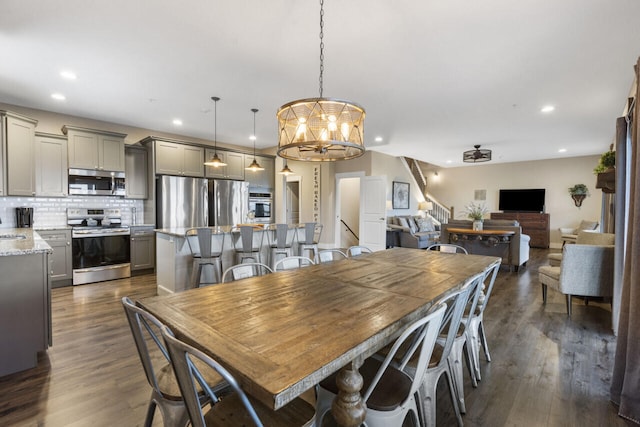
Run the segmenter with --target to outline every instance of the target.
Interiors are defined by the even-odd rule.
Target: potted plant
[[[574,201],[574,202],[577,207],[581,207],[582,202],[589,194],[588,187],[584,184],[576,184],[572,187],[569,187],[568,190],[570,195]]]
[[[602,173],[611,170],[615,168],[615,151],[609,150],[601,155],[598,165],[593,169],[595,174]]]
[[[473,230],[483,230],[483,223],[484,215],[489,211],[483,203],[477,203],[472,202],[465,206],[464,212],[469,219],[473,220]]]

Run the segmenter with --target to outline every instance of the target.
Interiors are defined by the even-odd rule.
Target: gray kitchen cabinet
[[[249,186],[262,189],[273,189],[275,181],[275,159],[270,157],[260,156],[256,155],[255,158],[258,163],[265,169],[261,171],[253,171],[247,170],[245,174],[245,181],[249,182]],[[252,162],[255,156],[246,154],[245,157],[245,167],[248,167]]]
[[[67,229],[54,229],[52,230],[37,230],[37,232],[49,245],[53,250],[53,254],[49,255],[50,259],[50,276],[52,288],[67,286],[72,284],[72,261],[71,230]]]
[[[144,225],[142,226],[131,226],[130,248],[131,260],[131,271],[150,269],[155,268],[155,234],[154,227]]]
[[[158,140],[155,146],[155,152],[156,174],[164,174],[184,176],[204,177],[204,148],[202,147]]]
[[[2,136],[6,150],[6,162],[5,166],[6,174],[7,195],[18,196],[35,196],[35,164],[34,160],[35,142],[35,127],[38,121],[11,112],[1,111],[2,130]]]
[[[51,197],[66,197],[68,194],[68,175],[67,152],[67,139],[65,136],[36,132],[35,137],[35,188],[36,196]]]
[[[132,199],[148,199],[147,173],[148,167],[147,150],[142,147],[137,147],[127,146],[125,149],[125,197]]]
[[[121,172],[125,170],[124,151],[124,141],[126,134],[74,127],[64,125],[62,130],[68,137],[68,158],[69,168],[90,169]]]
[[[205,175],[208,178],[217,178],[239,180],[245,180],[245,155],[241,153],[219,150],[217,152],[218,156],[227,166],[215,168],[210,166],[206,166]],[[205,154],[205,159],[210,159],[214,154],[214,149],[206,149]]]

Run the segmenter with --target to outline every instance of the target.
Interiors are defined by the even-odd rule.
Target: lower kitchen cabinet
[[[50,257],[51,263],[50,275],[52,288],[67,286],[72,284],[72,258],[71,235],[71,230],[67,229],[57,229],[53,230],[35,230],[49,245],[53,249],[53,253]]]
[[[131,248],[131,272],[136,271],[156,268],[155,267],[155,232],[153,226],[130,226],[131,236],[130,240]]]

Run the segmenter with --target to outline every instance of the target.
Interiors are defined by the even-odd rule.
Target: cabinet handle
[[[68,246],[70,246],[70,242],[67,241],[66,244]]]

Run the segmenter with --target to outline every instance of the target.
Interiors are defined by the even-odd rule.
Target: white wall
[[[498,211],[499,189],[542,188],[546,189],[546,213],[550,214],[551,242],[555,248],[561,243],[558,227],[576,227],[582,219],[594,219],[599,221],[602,201],[602,191],[595,188],[596,177],[593,173],[593,169],[597,164],[600,156],[585,156],[581,157],[513,163],[476,165],[468,167],[437,169],[438,177],[431,171],[427,174],[428,192],[434,195],[439,201],[447,206],[454,206],[455,218],[462,218],[463,207],[474,200],[474,190],[486,190],[486,206],[491,211]],[[568,188],[578,183],[585,183],[592,195],[584,200],[581,208],[577,208],[568,193]]]

